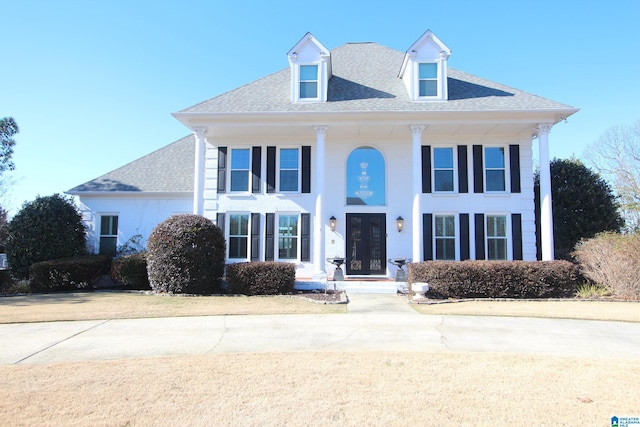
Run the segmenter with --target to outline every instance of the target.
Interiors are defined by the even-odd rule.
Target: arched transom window
[[[351,152],[347,160],[346,189],[346,205],[371,205],[376,206],[385,205],[386,200],[385,177],[385,162],[381,153],[373,147],[359,147]]]

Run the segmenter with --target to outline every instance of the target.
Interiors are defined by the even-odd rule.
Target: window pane
[[[436,239],[436,260],[455,260],[455,239],[445,238]]]
[[[420,63],[419,66],[419,79],[433,79],[437,78],[437,64],[435,63]]]
[[[317,83],[315,82],[301,82],[300,85],[300,98],[317,98]]]
[[[230,235],[244,235],[244,236],[248,235],[248,215],[231,215],[230,218],[230,226],[229,224],[230,232],[229,230]]]
[[[445,230],[446,236],[454,237],[455,235],[455,221],[453,216],[446,216],[445,218],[444,216],[445,224]]]
[[[434,168],[453,168],[453,148],[434,148]]]
[[[435,184],[435,191],[454,191],[454,181],[453,183],[454,176],[452,170],[437,170],[434,172]]]
[[[299,156],[298,155],[298,149],[280,149],[280,169],[297,169],[298,167]]]
[[[298,170],[281,170],[280,173],[280,191],[298,191]]]
[[[248,191],[249,187],[249,171],[231,171],[231,178],[230,191]]]
[[[117,235],[118,223],[118,216],[107,215],[101,217],[101,225],[100,234],[103,236],[113,236]]]
[[[117,237],[100,237],[99,254],[104,255],[108,255],[114,257],[116,254]]]
[[[488,239],[488,260],[507,260],[507,240],[503,238],[498,239]]]
[[[281,259],[297,259],[297,247],[298,225],[298,215],[281,215],[279,218],[278,235],[279,233],[278,244],[278,257]]]
[[[318,66],[316,65],[301,65],[300,68],[300,80],[302,81],[317,80],[317,72]]]
[[[247,258],[247,237],[229,237],[229,258]]]
[[[490,237],[506,237],[507,234],[506,229],[506,216],[487,216],[487,235]]]
[[[485,166],[488,168],[505,168],[505,161],[504,148],[500,147],[489,147],[485,149]]]
[[[435,80],[420,80],[419,83],[419,96],[437,96],[437,81]]]
[[[250,163],[250,149],[232,149],[231,169],[249,169]]]
[[[505,174],[504,170],[486,170],[486,191],[505,191],[506,187],[505,186]]]

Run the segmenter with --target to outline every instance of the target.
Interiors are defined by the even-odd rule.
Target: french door
[[[346,216],[347,231],[346,264],[346,273],[349,275],[381,275],[386,274],[386,214],[360,213],[348,213]]]

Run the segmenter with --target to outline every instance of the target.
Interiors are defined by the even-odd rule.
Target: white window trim
[[[234,211],[232,212],[227,212],[225,216],[225,237],[228,242],[226,251],[227,259],[232,262],[242,262],[250,260],[251,248],[251,212],[239,211]],[[230,225],[231,220],[231,216],[235,216],[238,215],[248,216],[247,235],[246,234],[247,241],[247,252],[246,257],[242,258],[232,258],[230,255],[230,239],[232,235]],[[235,234],[232,236],[241,236]]]
[[[320,61],[316,62],[297,63],[295,68],[296,72],[295,98],[296,102],[317,102],[321,100],[320,92],[321,90],[321,69],[322,65]],[[301,66],[308,66],[313,65],[317,67],[316,84],[316,97],[312,98],[305,98],[301,97],[300,86],[302,82],[301,77]]]
[[[230,147],[230,152],[227,175],[227,193],[234,195],[244,195],[251,194],[252,190],[252,178],[251,173],[252,169],[252,157],[253,155],[252,148],[247,146],[239,146],[235,147]],[[248,180],[247,190],[232,190],[232,173],[234,170],[232,164],[233,166],[233,154],[234,150],[248,150],[249,154],[249,165],[247,170]],[[236,169],[235,171],[239,171],[241,169]]]
[[[432,151],[431,155],[432,161],[432,172],[433,193],[443,195],[449,195],[458,193],[458,167],[456,155],[456,147],[452,146],[436,146],[432,147]],[[435,149],[441,149],[443,148],[452,149],[452,161],[453,165],[452,169],[453,173],[453,189],[449,191],[436,190],[436,184]],[[437,168],[440,170],[449,170],[447,169]]]
[[[500,216],[505,218],[505,234],[506,250],[505,252],[506,256],[505,260],[513,260],[512,247],[512,232],[511,227],[510,214],[506,212],[491,212],[485,213],[484,224],[484,236],[485,256],[486,260],[489,260],[489,238],[494,236],[488,236],[488,217],[496,217]]]
[[[459,261],[460,259],[459,245],[460,239],[460,230],[458,217],[458,213],[454,212],[433,212],[432,214],[433,222],[432,226],[433,234],[433,259],[437,261],[437,248],[436,241],[438,237],[436,233],[436,217],[444,217],[448,216],[453,217],[454,221],[454,251],[455,255],[454,260]]]
[[[433,60],[435,61],[415,61],[415,95],[414,99],[419,101],[424,100],[438,100],[442,99],[441,87],[442,73],[442,65],[441,61]],[[420,80],[419,72],[420,64],[436,64],[437,68],[437,75],[435,79],[437,88],[436,95],[430,96],[420,96]]]
[[[485,193],[492,194],[505,194],[509,193],[509,183],[510,171],[509,167],[510,163],[508,146],[499,144],[493,145],[483,145],[482,151],[483,169],[483,189]],[[488,182],[487,177],[487,170],[502,170],[495,168],[487,168],[486,161],[487,160],[486,151],[487,148],[502,148],[504,153],[504,190],[489,190],[487,187]]]
[[[301,194],[302,178],[302,148],[299,146],[282,146],[277,148],[276,169],[276,192],[283,194]],[[280,158],[281,160],[280,154],[282,149],[296,149],[298,152],[298,175],[297,190],[293,191],[284,191],[280,189],[280,175],[281,171]],[[287,170],[294,170],[292,169],[284,169]]]
[[[275,222],[274,227],[276,230],[274,238],[274,258],[276,261],[291,262],[300,262],[301,256],[301,217],[300,212],[291,212],[283,211],[281,212],[277,212],[274,219]],[[281,216],[296,216],[297,218],[296,252],[296,258],[280,258],[279,253],[279,241],[280,237],[279,230],[279,220]]]

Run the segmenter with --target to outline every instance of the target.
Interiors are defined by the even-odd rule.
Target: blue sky
[[[114,169],[182,137],[190,132],[169,114],[287,67],[286,52],[309,30],[330,50],[347,42],[372,41],[403,51],[429,28],[453,51],[449,63],[452,67],[582,109],[551,132],[551,157],[564,158],[582,155],[586,146],[596,140],[608,127],[640,120],[640,33],[637,20],[640,15],[640,2],[633,0],[588,1],[540,0],[535,2],[489,1],[426,2],[422,1],[371,2],[326,0],[321,2],[252,1],[140,1],[0,0],[0,39],[2,43],[0,74],[0,117],[13,116],[20,127],[14,157],[16,169],[12,175],[16,182],[0,203],[14,213],[25,201],[63,191]]]

